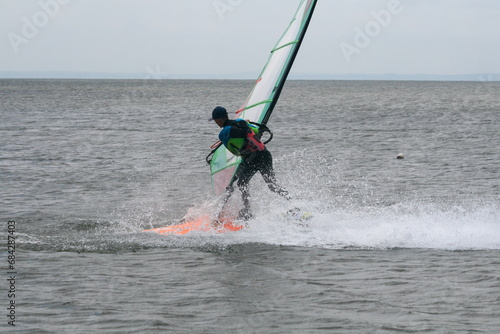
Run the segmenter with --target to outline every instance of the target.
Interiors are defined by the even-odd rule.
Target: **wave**
[[[205,250],[220,250],[243,244],[262,244],[278,246],[341,249],[377,250],[406,248],[412,249],[469,250],[500,250],[500,213],[498,203],[489,202],[472,206],[456,206],[445,209],[439,206],[430,204],[400,204],[384,207],[368,207],[355,210],[332,210],[328,212],[311,212],[313,216],[305,222],[301,222],[284,215],[284,207],[272,203],[272,209],[263,207],[256,212],[256,218],[247,222],[248,227],[240,231],[221,234],[205,232],[193,232],[180,236],[166,236],[141,232],[146,226],[140,224],[137,216],[122,217],[115,221],[106,221],[82,222],[60,231],[58,235],[40,235],[20,234],[18,240],[24,249],[81,252],[118,253],[153,248],[199,248]],[[212,203],[207,203],[207,207],[212,207]],[[204,210],[197,208],[196,213]],[[301,202],[303,208],[308,206]]]
[[[307,221],[307,226],[301,226],[292,221],[279,218],[277,214],[271,214],[267,217],[262,217],[252,221],[249,229],[242,234],[241,241],[293,246],[339,248],[374,249],[409,248],[457,250],[475,250],[500,249],[500,217],[498,204],[491,203],[473,207],[456,206],[446,209],[433,205],[399,204],[386,207],[359,208],[358,210],[342,210],[320,213],[313,213],[313,218]]]
[[[165,198],[155,187],[152,194],[142,194],[100,220],[76,219],[72,218],[60,220],[50,233],[44,225],[44,230],[21,236],[20,242],[32,249],[50,249],[66,251],[117,252],[159,247],[181,247],[211,249],[222,249],[236,245],[252,243],[281,246],[341,249],[388,249],[403,248],[453,250],[500,250],[500,204],[496,198],[487,194],[462,196],[457,195],[426,197],[421,195],[426,191],[405,193],[406,197],[391,193],[392,185],[376,190],[351,170],[339,168],[340,164],[319,157],[315,160],[300,153],[276,160],[281,166],[295,164],[278,171],[280,181],[291,191],[294,199],[289,202],[270,192],[262,180],[257,177],[252,180],[251,193],[260,195],[251,199],[255,218],[247,222],[248,227],[240,231],[222,234],[202,232],[178,236],[165,236],[143,233],[144,229],[169,225],[177,221],[173,216],[180,212],[178,205],[164,204]],[[200,203],[188,210],[187,216],[195,217],[215,213],[218,198],[207,198],[208,194],[197,194]],[[282,214],[292,207],[297,207],[312,214],[312,218],[302,225]],[[242,206],[237,195],[232,195],[235,208]]]

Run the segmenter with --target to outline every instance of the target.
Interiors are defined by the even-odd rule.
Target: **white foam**
[[[401,199],[397,196],[387,199],[391,192],[383,188],[384,193],[376,195],[371,187],[361,179],[353,176],[349,179],[344,169],[321,157],[308,157],[305,152],[295,152],[293,156],[276,159],[280,166],[290,166],[278,172],[278,181],[291,191],[294,200],[288,202],[275,194],[271,193],[260,177],[253,177],[251,185],[251,194],[259,194],[251,199],[253,212],[255,218],[248,222],[248,228],[234,233],[219,234],[195,233],[184,236],[176,241],[184,246],[191,246],[195,247],[206,244],[228,245],[246,243],[261,243],[275,245],[338,248],[373,248],[380,249],[403,248],[444,249],[451,250],[500,249],[500,203],[492,197],[480,198],[474,195],[463,198],[449,196],[446,201],[440,200],[438,196],[423,198],[421,193],[415,192],[413,196],[406,194],[406,199]],[[282,214],[292,207],[298,207],[313,214],[306,227],[296,225],[294,221],[287,221]],[[188,216],[214,214],[217,207],[217,198],[211,198],[189,210]],[[237,190],[233,196],[233,211],[237,213],[242,204]],[[397,200],[402,202],[392,204],[387,202]],[[158,226],[157,222],[151,221],[152,225]],[[165,242],[169,244],[168,237],[164,237]],[[135,221],[144,220],[136,217]]]
[[[461,207],[455,207],[445,210],[429,205],[421,207],[415,207],[411,205],[400,205],[382,208],[366,208],[355,211],[334,211],[327,213],[314,214],[313,218],[308,221],[308,227],[301,227],[281,219],[275,214],[271,213],[257,218],[249,222],[250,228],[240,235],[239,242],[254,242],[281,245],[317,247],[342,248],[348,247],[359,248],[424,248],[458,250],[477,249],[500,249],[500,229],[499,206],[491,203],[479,207],[468,209]]]

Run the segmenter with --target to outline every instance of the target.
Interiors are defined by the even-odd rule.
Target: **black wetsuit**
[[[277,183],[273,167],[272,154],[263,146],[263,150],[248,149],[249,144],[247,139],[246,144],[241,147],[239,151],[242,160],[233,179],[242,193],[242,197],[244,208],[240,213],[241,218],[250,218],[250,209],[248,184],[253,176],[259,171],[267,184],[270,190],[288,199],[289,199],[288,192]],[[224,125],[224,133],[232,139],[241,138],[246,138],[248,133],[252,131],[249,126],[245,121],[237,120],[239,121],[228,120]],[[232,183],[229,191],[232,192]],[[226,143],[231,141],[226,139]],[[229,143],[226,147],[230,145]]]

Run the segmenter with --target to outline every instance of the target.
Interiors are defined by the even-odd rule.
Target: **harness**
[[[265,144],[266,144],[270,142],[273,138],[273,134],[270,130],[265,124],[260,124],[255,122],[251,122],[251,121],[247,123],[257,126],[259,130],[259,133],[257,134],[259,142],[262,137],[262,136],[265,132],[269,133],[269,137],[270,136],[267,140],[262,143]]]
[[[258,139],[256,135],[252,128],[248,127],[247,132],[248,130],[247,136],[247,140],[246,147],[241,152],[242,155],[248,151],[251,153],[265,150],[265,144],[261,142],[259,138]]]

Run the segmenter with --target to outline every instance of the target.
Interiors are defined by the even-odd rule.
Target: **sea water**
[[[500,328],[500,83],[490,82],[289,81],[268,124],[275,136],[268,146],[273,155],[277,179],[294,198],[289,202],[269,191],[259,174],[252,179],[250,191],[254,218],[239,232],[223,234],[197,233],[176,238],[140,232],[144,229],[172,224],[187,214],[211,213],[217,206],[205,158],[218,135],[218,126],[207,120],[217,104],[235,111],[253,86],[252,81],[0,80],[0,174],[2,182],[0,214],[4,238],[0,300],[2,330],[23,333],[412,333],[497,333]],[[305,225],[290,221],[283,213],[293,206],[314,215]],[[231,206],[241,205],[237,190]]]

